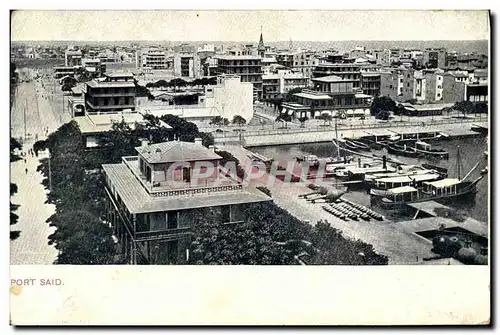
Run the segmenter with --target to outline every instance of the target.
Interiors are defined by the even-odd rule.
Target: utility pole
[[[27,98],[26,100],[26,104],[23,111],[24,115],[24,141],[26,141],[27,137],[27,126],[26,122],[27,120],[26,113],[27,105],[28,107]]]

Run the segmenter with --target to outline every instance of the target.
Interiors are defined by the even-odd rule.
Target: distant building
[[[109,75],[103,80],[92,80],[86,83],[85,96],[85,105],[88,113],[114,113],[126,110],[134,111],[135,108],[136,87],[132,73],[115,73]]]
[[[85,71],[86,71],[94,77],[99,77],[103,76],[106,72],[106,65],[105,63],[101,63],[100,59],[89,59],[86,58],[82,59],[82,65]]]
[[[75,66],[81,66],[82,64],[82,51],[76,47],[69,46],[67,50],[65,50],[65,65],[66,67]]]
[[[468,101],[475,102],[488,102],[488,86],[490,86],[486,83],[482,83],[480,84],[470,84],[466,86],[466,95],[465,99]]]
[[[428,68],[434,68],[432,69],[438,68],[443,69],[446,65],[446,55],[447,53],[445,48],[426,48],[423,52],[423,65]]]
[[[239,56],[227,55],[216,55],[217,63],[217,74],[233,74],[241,76],[241,82],[253,83],[254,100],[262,100],[262,60],[260,56],[255,56],[243,55]]]
[[[405,102],[414,99],[415,80],[414,75],[415,70],[411,69],[392,69],[389,71],[384,71],[380,73],[380,96],[387,96],[396,101]]]
[[[235,75],[222,75],[217,77],[217,85],[207,86],[203,95],[198,96],[198,103],[193,105],[173,105],[169,104],[153,105],[149,104],[138,109],[138,113],[149,114],[160,117],[167,114],[175,115],[193,121],[209,121],[217,116],[228,119],[230,121],[237,115],[242,116],[248,123],[253,117],[254,110],[253,107],[253,84],[241,82],[240,76]],[[169,95],[175,93],[165,93]]]
[[[167,57],[164,49],[153,47],[145,50],[140,50],[136,52],[136,68],[145,68],[155,70],[164,70],[168,68],[167,61]]]
[[[253,187],[243,185],[242,181],[228,173],[219,163],[222,157],[202,145],[200,140],[193,143],[175,141],[141,146],[136,148],[137,156],[123,157],[121,164],[103,164],[107,197],[106,216],[117,238],[119,250],[128,258],[131,264],[186,264],[194,251],[191,248],[193,225],[197,220],[196,210],[206,208],[217,209],[217,224],[238,224],[244,222],[247,204],[272,201],[272,199]],[[207,176],[196,178],[205,171],[198,162],[211,162],[215,167],[214,171]]]
[[[262,100],[271,100],[277,98],[278,95],[288,93],[291,89],[298,88],[304,88],[308,87],[310,78],[306,76],[302,73],[284,69],[279,70],[274,71],[276,72],[266,74],[262,76],[263,80],[263,93]]]
[[[305,76],[311,78],[313,70],[319,63],[319,61],[313,52],[309,51],[290,51],[286,52],[281,52],[276,54],[276,61],[277,63],[295,71],[299,71]]]
[[[191,45],[185,45],[176,46],[174,49],[174,59],[173,57],[174,75],[175,77],[194,78],[199,78],[203,76],[203,70],[200,58],[195,47]]]
[[[374,50],[367,52],[372,55],[373,55],[374,58],[377,65],[378,64],[384,66],[390,66],[391,64],[391,51],[388,49],[384,49],[382,50]]]
[[[369,115],[372,96],[362,93],[360,88],[354,88],[352,80],[346,80],[334,75],[318,78],[313,78],[314,90],[304,89],[302,92],[294,94],[294,102],[290,103],[283,103],[283,112],[292,115],[297,118],[301,117],[316,118],[324,114],[328,114],[334,117],[343,118]]]

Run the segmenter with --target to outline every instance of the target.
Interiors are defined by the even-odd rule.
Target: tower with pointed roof
[[[260,38],[257,50],[260,57],[264,58],[265,48],[264,42],[263,40],[262,29],[262,25],[261,27],[261,31]]]

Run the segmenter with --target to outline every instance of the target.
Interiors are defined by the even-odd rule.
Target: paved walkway
[[[26,163],[22,160],[11,163],[11,182],[15,183],[18,187],[18,191],[11,199],[12,203],[20,205],[16,213],[19,217],[18,223],[10,226],[11,231],[20,231],[20,235],[17,239],[10,242],[11,249],[10,252],[12,265],[51,265],[57,256],[57,251],[53,246],[49,246],[47,237],[54,232],[54,228],[51,227],[45,222],[47,218],[55,212],[55,206],[51,204],[45,204],[46,198],[46,191],[42,185],[43,176],[40,172],[36,172],[36,169],[39,164],[39,159],[35,157],[28,156]],[[26,167],[29,173],[24,172]],[[39,158],[44,158],[42,153]]]
[[[49,246],[47,237],[55,230],[47,225],[46,219],[55,212],[55,205],[45,204],[47,192],[42,185],[43,176],[36,169],[45,153],[40,153],[38,157],[26,156],[26,163],[22,160],[11,163],[11,182],[17,184],[18,192],[11,199],[12,203],[20,205],[16,213],[19,217],[18,223],[9,227],[13,231],[20,231],[20,235],[17,239],[10,242],[11,250],[11,264],[52,264],[57,255],[57,251],[53,246]],[[45,139],[46,135],[45,129],[48,128],[48,133],[55,131],[62,123],[69,121],[69,114],[63,112],[62,103],[54,103],[50,96],[53,92],[48,92],[50,87],[43,88],[40,81],[32,81],[28,83],[20,83],[18,87],[17,92],[11,111],[11,136],[23,140],[25,133],[25,127],[28,138],[23,145],[23,150],[28,152],[36,139]],[[24,70],[23,77],[34,78],[33,70]],[[55,94],[58,94],[56,86]],[[27,174],[25,168],[29,169]]]

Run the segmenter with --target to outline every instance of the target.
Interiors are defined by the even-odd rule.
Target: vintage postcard
[[[112,11],[12,10],[10,20],[10,324],[15,325],[414,325],[490,324],[490,174],[490,13],[486,10],[395,11],[387,10],[280,10],[198,10]]]

